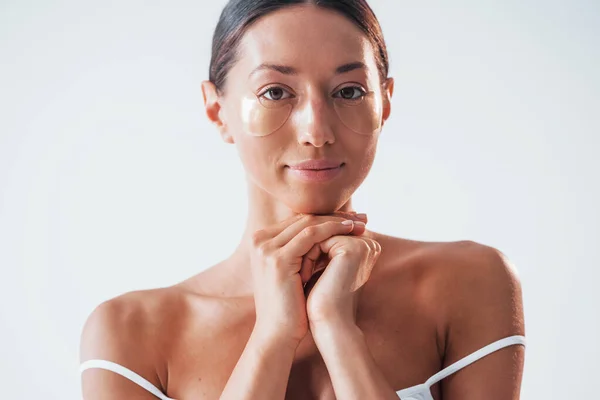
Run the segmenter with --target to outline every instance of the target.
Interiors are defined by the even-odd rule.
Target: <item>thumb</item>
[[[346,236],[341,235],[337,236],[334,236],[320,243],[319,246],[320,251],[328,255],[330,259],[332,259],[340,254],[344,252],[344,248],[347,243],[349,238]]]

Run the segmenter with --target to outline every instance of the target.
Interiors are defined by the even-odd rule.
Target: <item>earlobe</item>
[[[223,140],[227,143],[234,143],[232,136],[228,133],[224,115],[224,109],[222,105],[222,100],[218,94],[216,86],[211,82],[206,80],[202,82],[201,86],[204,105],[205,107],[205,113],[209,120],[211,122],[216,126]]]

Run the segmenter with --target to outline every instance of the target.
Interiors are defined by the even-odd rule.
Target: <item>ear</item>
[[[211,82],[206,80],[201,83],[202,92],[206,115],[211,122],[216,126],[223,140],[227,143],[234,143],[233,137],[231,135],[228,131],[224,118],[224,110],[222,102],[222,96],[219,96],[216,86]]]
[[[383,113],[382,117],[384,122],[389,118],[391,111],[391,98],[393,94],[394,86],[394,78],[387,78],[387,79],[383,86]]]

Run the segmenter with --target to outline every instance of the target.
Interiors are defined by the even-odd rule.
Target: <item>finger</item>
[[[320,243],[316,243],[303,258],[300,273],[301,279],[303,283],[306,283],[312,276],[315,272],[315,268],[317,267],[317,260],[321,255],[326,254],[322,252],[320,247]],[[365,224],[359,221],[355,221],[353,225],[353,229],[349,234],[355,235],[359,235],[363,233],[366,229]]]
[[[342,223],[342,221],[328,221],[317,225],[313,225],[305,227],[299,232],[281,248],[281,251],[285,253],[288,257],[303,257],[311,250],[314,245],[328,239],[333,236],[347,234],[351,232],[355,223],[357,222],[349,221],[352,223]]]
[[[366,223],[367,221],[368,223],[368,219],[367,214],[363,213],[357,213],[356,216],[358,218]]]
[[[302,219],[307,216],[304,214],[297,214],[285,219],[275,224],[265,228],[260,231],[261,235],[268,239],[275,237],[288,227],[298,221]]]
[[[366,231],[366,225],[364,222],[360,221],[354,221],[354,226],[352,231],[351,234],[356,236],[361,235]]]
[[[308,252],[303,258],[300,273],[302,283],[306,283],[311,277],[314,271],[315,262],[321,253],[319,244],[315,244]]]
[[[316,217],[314,218],[320,217],[327,218],[327,215],[319,216],[308,214],[297,214],[292,217],[283,220],[269,227],[263,229],[257,233],[261,239],[266,240],[277,237],[279,235],[287,228],[300,221],[307,218]],[[352,214],[345,212],[338,211],[331,214],[330,216],[347,219],[360,220],[366,221],[366,214]],[[294,229],[290,234],[282,237],[285,241],[286,236],[290,238],[283,243],[276,243],[277,247],[281,247],[295,236],[299,230]]]
[[[363,222],[367,222],[367,215],[364,213],[358,213],[355,211],[337,211],[329,215],[341,216],[355,220],[357,219],[363,221]]]
[[[347,243],[347,239],[338,237],[331,237],[319,243],[320,250],[331,257],[335,257],[337,250],[337,248]],[[360,239],[352,245],[353,252],[358,250],[362,251],[369,252],[370,250],[370,245],[368,242],[369,239],[358,236],[353,240]],[[354,246],[360,247],[358,249]]]
[[[366,218],[366,214],[363,213],[359,214],[355,212],[345,211],[334,211],[334,212],[322,214],[305,214],[305,216],[309,216],[310,215],[316,217],[339,217],[349,219],[358,220],[356,219],[361,220]]]
[[[304,217],[296,221],[284,229],[274,238],[272,243],[275,248],[280,248],[286,245],[291,240],[298,235],[301,231],[309,226],[317,225],[329,221],[333,221],[342,222],[348,218],[322,215],[304,215]]]
[[[356,240],[355,244],[352,244],[351,248],[353,253],[356,252],[368,257],[377,256],[381,253],[382,248],[379,242],[378,242],[373,239],[362,236],[359,236],[351,240]],[[343,237],[332,237],[325,240],[319,244],[320,250],[330,257],[335,257],[338,249],[348,243],[348,239]],[[346,253],[350,248],[346,248]]]

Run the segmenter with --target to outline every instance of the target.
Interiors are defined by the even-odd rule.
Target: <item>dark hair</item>
[[[238,46],[243,35],[250,25],[258,19],[270,13],[288,6],[303,4],[309,4],[339,12],[353,22],[364,32],[376,51],[376,62],[381,83],[387,79],[389,67],[389,61],[386,47],[380,25],[375,15],[366,0],[230,0],[223,10],[214,32],[212,44],[212,53],[209,70],[209,79],[216,87],[218,91],[222,92],[228,72],[238,59]]]

